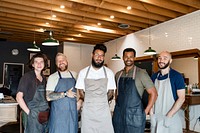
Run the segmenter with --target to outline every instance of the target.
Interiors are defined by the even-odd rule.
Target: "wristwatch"
[[[67,96],[67,92],[65,90],[64,95],[66,98]]]

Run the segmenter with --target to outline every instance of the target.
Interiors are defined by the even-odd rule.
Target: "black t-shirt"
[[[18,87],[18,91],[16,92],[22,92],[24,97],[25,102],[27,103],[32,100],[35,94],[37,87],[37,86],[41,84],[46,85],[46,79],[42,74],[43,80],[41,83],[38,79],[37,79],[34,71],[30,71],[30,72],[25,73],[23,77],[21,77]]]

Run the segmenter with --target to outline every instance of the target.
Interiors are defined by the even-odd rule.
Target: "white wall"
[[[78,73],[80,70],[87,66],[91,64],[91,54],[93,49],[93,45],[83,44],[73,43],[69,42],[65,42],[63,46],[63,50],[65,55],[67,56],[68,60],[68,66],[69,70],[72,70]]]
[[[151,34],[150,45],[148,42],[148,35],[149,29],[147,29],[137,32],[128,35],[105,43],[108,49],[109,53],[107,57],[106,56],[106,61],[108,65],[115,73],[119,70],[123,68],[124,66],[122,61],[111,61],[110,58],[117,52],[119,56],[122,56],[123,49],[129,47],[131,47],[135,49],[137,53],[136,55],[137,57],[144,56],[143,52],[150,46],[159,53],[160,52],[164,50],[171,52],[189,49],[193,49],[196,48],[200,49],[200,10],[197,11],[192,13],[172,20],[164,23],[159,24],[153,27],[151,27]],[[191,124],[190,125],[190,129],[193,130],[194,124],[196,120],[200,115],[200,105],[190,107],[190,116],[193,116],[190,120]],[[188,68],[184,73],[189,76],[188,74],[195,73],[196,68]],[[200,132],[200,125],[198,124],[197,123],[195,130],[196,131]],[[197,82],[195,79],[191,79],[197,77],[195,76],[191,78],[190,77],[190,81],[195,83],[196,82]],[[185,67],[187,63],[186,61],[185,64],[180,66],[180,67],[185,68]],[[188,64],[187,67],[189,67]],[[117,46],[117,51],[116,49]],[[184,123],[184,118],[183,121]]]
[[[197,75],[198,69],[198,60],[196,60],[192,57],[188,58],[186,58],[174,59],[171,66],[173,68],[176,70],[177,70],[181,73],[184,73],[185,78],[189,78],[189,84],[199,83],[198,82],[198,73]]]

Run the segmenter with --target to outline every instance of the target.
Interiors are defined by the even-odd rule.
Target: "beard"
[[[92,66],[96,67],[97,68],[101,68],[103,66],[104,62],[105,61],[103,61],[99,63],[94,61],[96,60],[92,59]]]
[[[58,66],[57,69],[61,72],[63,72],[67,70],[68,69],[68,65],[63,66],[65,67],[60,66],[62,67]]]
[[[170,64],[170,60],[168,63],[163,66],[160,66],[159,64],[161,63],[158,63],[158,66],[160,69],[164,69],[168,67]]]
[[[126,60],[128,61],[124,61],[125,66],[129,67],[134,65],[134,61],[130,60]]]

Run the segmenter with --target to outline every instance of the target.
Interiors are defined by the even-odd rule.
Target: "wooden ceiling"
[[[195,11],[200,9],[200,0],[0,0],[0,41],[9,40],[9,41],[28,42],[33,42],[34,38],[36,42],[40,45],[43,40],[48,37],[48,32],[42,32],[45,30],[50,31],[48,30],[53,30],[53,37],[61,42],[65,41],[69,41],[73,42],[90,44],[103,43],[137,31],[142,30],[149,27],[175,18]],[[103,28],[110,30],[107,32],[97,31],[91,30],[93,29],[88,30],[86,26],[89,26]],[[121,28],[117,27],[121,24],[129,25],[129,28]],[[130,5],[133,9],[129,10],[126,8]],[[66,8],[60,8],[60,5],[64,5]],[[112,14],[114,17],[112,20],[110,17]],[[52,17],[52,15],[56,15],[56,18]],[[101,25],[97,25],[97,23],[101,23]]]

